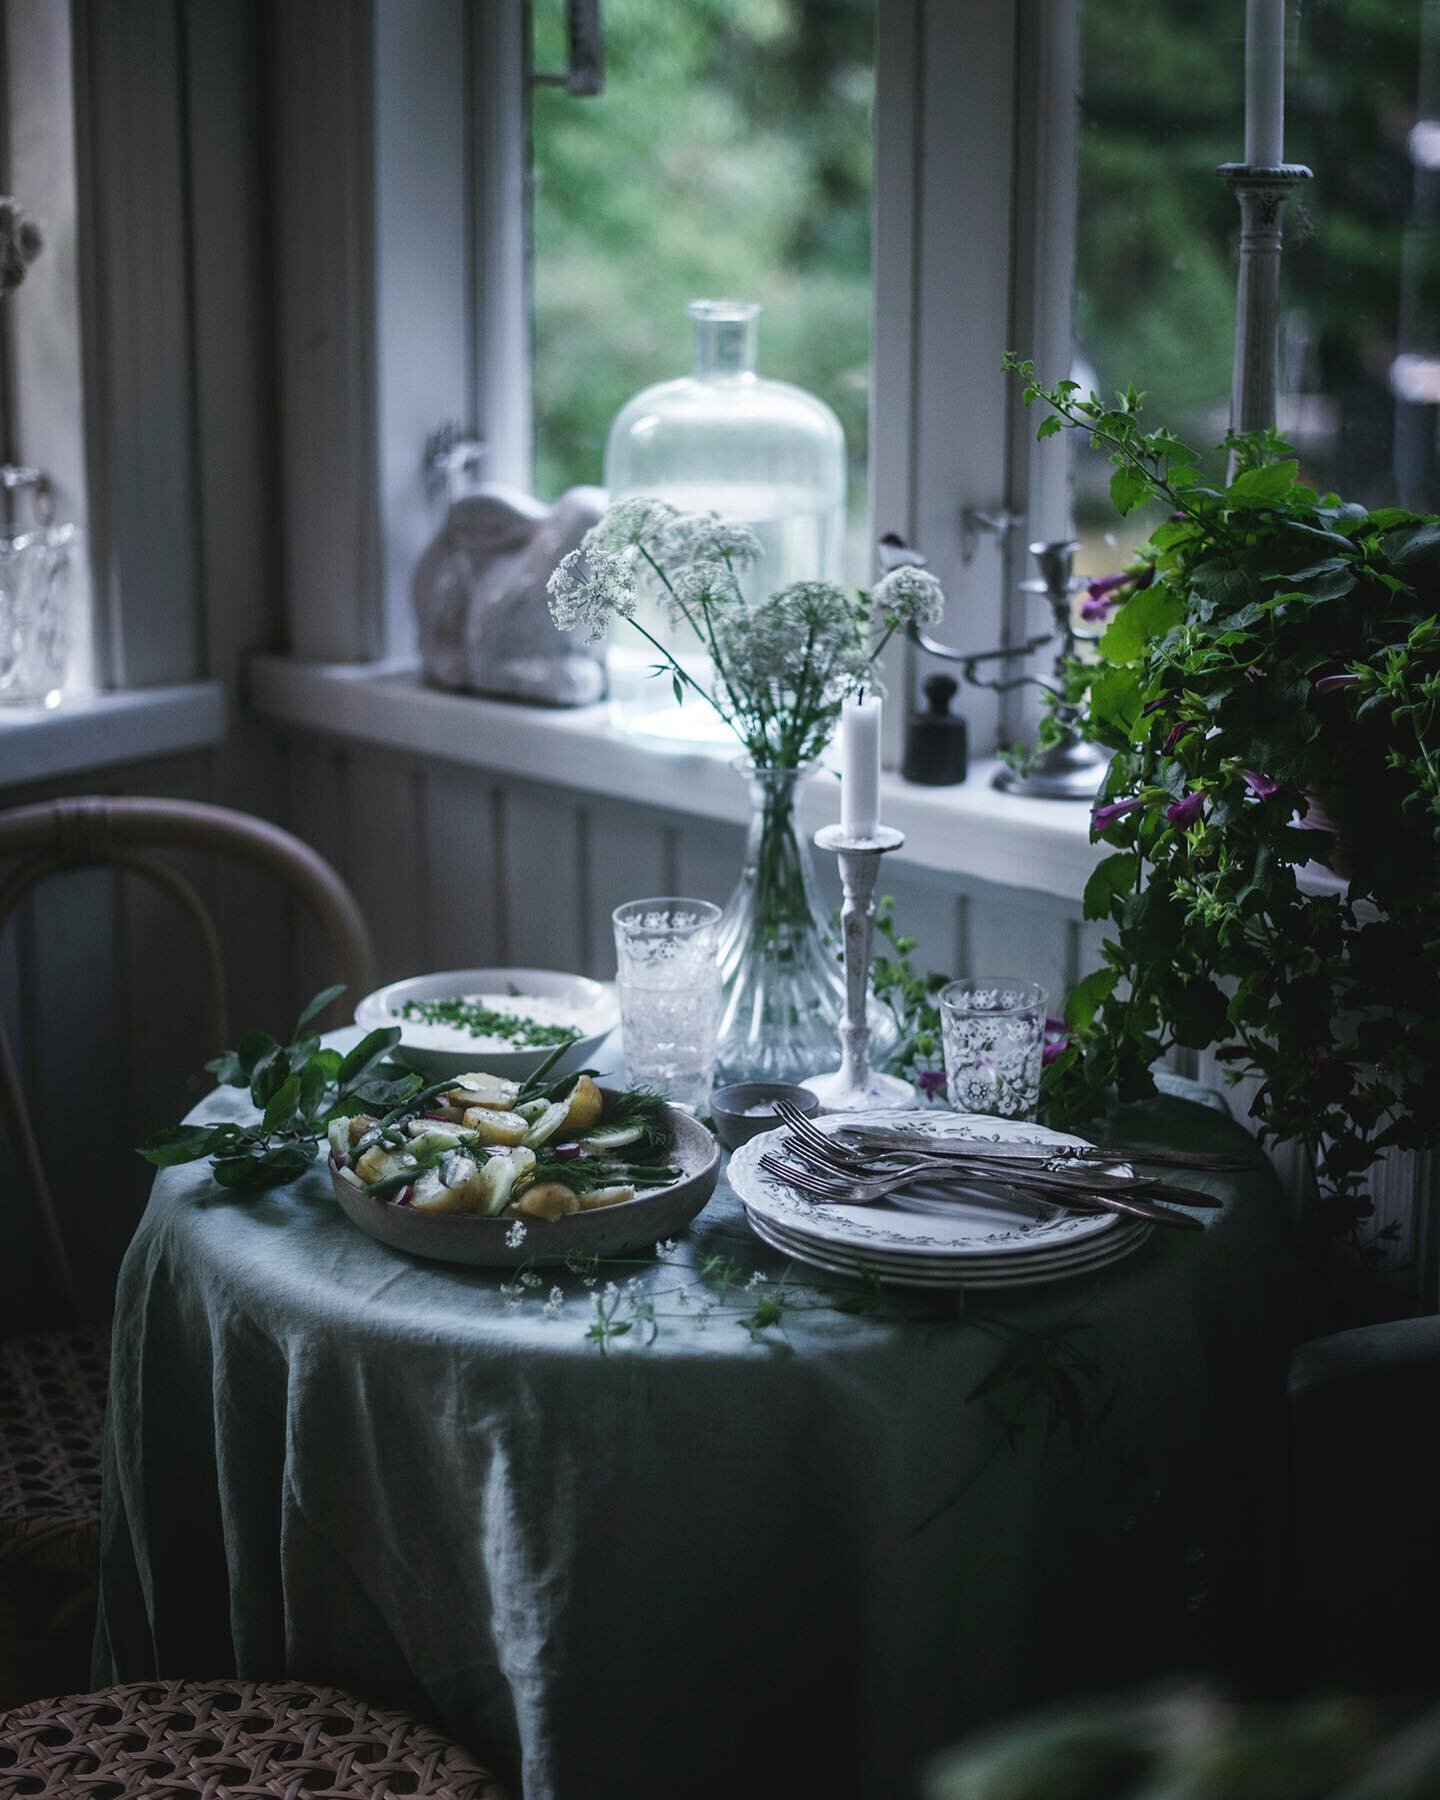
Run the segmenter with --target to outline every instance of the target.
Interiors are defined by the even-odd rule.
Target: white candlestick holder
[[[844,895],[842,927],[846,992],[845,1012],[840,1030],[841,1065],[838,1070],[813,1076],[802,1084],[818,1096],[826,1111],[843,1112],[914,1108],[919,1104],[914,1088],[902,1079],[872,1070],[869,1063],[868,984],[875,910],[874,895],[881,856],[903,845],[903,832],[879,826],[870,837],[853,837],[840,825],[830,825],[815,833],[816,847],[837,854]]]

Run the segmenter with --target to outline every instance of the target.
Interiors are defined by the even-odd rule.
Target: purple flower
[[[1131,812],[1143,807],[1146,803],[1142,797],[1132,797],[1127,799],[1106,804],[1095,809],[1092,814],[1091,827],[1092,835],[1099,835],[1108,829],[1115,821]]]
[[[1088,622],[1106,621],[1129,595],[1118,591],[1128,587],[1134,578],[1127,572],[1118,572],[1090,582],[1087,587],[1086,596],[1080,607],[1080,617]]]
[[[1149,563],[1138,570],[1121,571],[1088,583],[1085,599],[1080,606],[1080,617],[1088,622],[1102,622],[1108,620],[1118,608],[1135,593],[1149,586],[1155,578],[1155,566]]]
[[[1195,789],[1167,808],[1167,817],[1177,828],[1184,829],[1197,822],[1202,816],[1206,797],[1204,789]]]
[[[1314,684],[1315,693],[1324,695],[1354,684],[1360,680],[1359,675],[1351,673],[1337,673],[1321,677]]]
[[[1258,800],[1265,801],[1275,796],[1280,790],[1280,784],[1266,775],[1250,769],[1242,769],[1241,773],[1250,790]]]
[[[1067,1024],[1063,1019],[1052,1016],[1047,1016],[1044,1027],[1044,1041],[1042,1053],[1043,1064],[1048,1067],[1069,1047],[1070,1041]]]
[[[933,1099],[944,1091],[946,1080],[944,1071],[937,1069],[925,1069],[917,1073],[917,1085],[927,1099]]]
[[[1170,695],[1163,695],[1146,703],[1141,710],[1141,717],[1148,717],[1159,711],[1167,709],[1171,703]]]
[[[1167,735],[1161,747],[1161,755],[1168,755],[1178,744],[1191,728],[1190,721],[1180,721],[1175,724]]]

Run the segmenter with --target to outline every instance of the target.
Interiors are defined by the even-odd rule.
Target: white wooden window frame
[[[356,0],[337,12],[330,0],[290,0],[276,12],[277,201],[280,229],[279,344],[285,465],[283,483],[291,648],[317,662],[405,655],[413,649],[409,575],[440,514],[421,467],[427,434],[450,419],[485,442],[487,475],[524,487],[531,473],[525,187],[528,177],[527,0]],[[1036,445],[1014,381],[999,371],[1003,350],[1016,347],[1053,372],[1069,367],[1074,221],[1078,0],[993,0],[983,8],[944,0],[878,0],[871,511],[875,531],[898,530],[926,553],[950,594],[947,634],[973,649],[1018,640],[1026,628],[1015,593],[1028,539],[1065,535],[1069,511],[1064,447]],[[1021,706],[970,692],[965,704],[979,752],[1015,732]],[[1026,521],[1007,537],[966,540],[965,513],[1006,509]],[[892,761],[904,706],[892,707]]]

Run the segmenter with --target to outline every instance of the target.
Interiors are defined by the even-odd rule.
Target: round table
[[[516,1285],[502,1275],[416,1262],[365,1237],[337,1211],[323,1163],[292,1186],[245,1201],[220,1192],[203,1164],[161,1172],[119,1278],[107,1441],[98,1680],[236,1676],[330,1682],[428,1717],[500,1765],[529,1800],[692,1799],[765,1791],[903,1800],[929,1754],[1015,1707],[1206,1661],[1252,1589],[1265,1528],[1254,1501],[1272,1480],[1293,1292],[1293,1220],[1266,1163],[1206,1182],[1227,1201],[1203,1235],[1159,1232],[1132,1258],[1097,1275],[973,1301],[896,1300],[869,1312],[865,1291],[837,1280],[817,1289],[752,1237],[725,1183],[670,1258]],[[1112,1119],[1125,1142],[1254,1149],[1238,1124],[1197,1101],[1164,1096]],[[222,1090],[191,1117],[245,1116],[243,1093]],[[792,1300],[778,1323],[760,1324],[756,1308],[783,1286]],[[605,1310],[623,1333],[590,1335]]]

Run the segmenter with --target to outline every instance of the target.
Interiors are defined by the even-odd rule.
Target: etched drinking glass
[[[1008,977],[975,976],[953,981],[939,995],[948,1099],[954,1111],[1032,1121],[1038,1105],[1047,1007],[1047,992],[1036,983]]]
[[[677,1104],[699,1107],[707,1101],[713,1078],[721,1003],[721,977],[717,958],[721,907],[707,901],[670,896],[630,901],[613,913],[617,958],[617,985],[626,1066],[631,1083],[651,1086]]]

